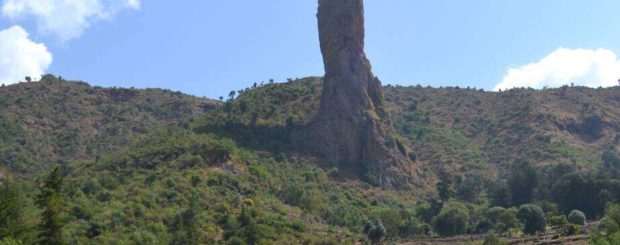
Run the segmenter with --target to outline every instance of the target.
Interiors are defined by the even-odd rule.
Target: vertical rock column
[[[342,170],[355,171],[368,181],[386,187],[401,187],[419,184],[416,167],[407,156],[407,149],[397,137],[385,109],[381,82],[371,73],[371,66],[364,52],[364,13],[363,0],[319,0],[318,21],[320,44],[324,62],[325,72],[323,90],[318,114],[306,127],[300,143],[305,151],[338,164]]]

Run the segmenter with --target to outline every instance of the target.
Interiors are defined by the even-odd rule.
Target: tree
[[[24,230],[22,216],[23,211],[19,189],[15,185],[11,180],[5,180],[4,183],[0,181],[0,238],[11,237],[17,237]]]
[[[63,178],[60,172],[60,168],[58,167],[53,169],[40,188],[40,193],[37,198],[36,204],[43,210],[42,215],[42,221],[39,225],[40,232],[39,235],[39,243],[46,245],[63,245],[65,243],[62,237],[62,232],[63,224],[60,215],[64,206],[63,199]]]
[[[611,194],[616,193],[615,188],[607,189],[608,186],[613,185],[614,182],[607,178],[589,173],[572,173],[564,175],[553,187],[553,197],[562,212],[568,212],[575,209],[580,210],[590,217],[598,217],[603,213],[606,202],[613,197]]]
[[[433,225],[436,231],[443,236],[451,236],[464,234],[467,232],[470,218],[468,214],[468,209],[463,204],[457,203],[451,203],[451,204],[444,206],[439,214],[435,218],[433,221]]]
[[[234,90],[230,91],[229,95],[228,95],[230,100],[234,99],[236,92],[237,91]]]
[[[29,76],[26,76],[25,79],[27,82],[31,82],[32,80],[33,79]]]
[[[399,233],[399,229],[401,225],[403,222],[403,217],[400,212],[394,209],[390,209],[381,213],[381,219],[382,223],[386,229],[386,237],[390,238],[394,238],[398,237]]]
[[[172,245],[190,245],[199,244],[198,229],[199,208],[197,204],[197,196],[192,196],[191,198],[189,207],[181,211],[175,219],[172,226],[169,230],[174,233],[173,240],[169,243]]]
[[[508,207],[511,205],[512,201],[512,193],[510,187],[506,183],[502,181],[503,182],[498,182],[493,185],[489,188],[489,200],[492,206]]]
[[[578,210],[573,210],[569,213],[568,217],[568,221],[569,221],[574,224],[579,225],[585,225],[586,217],[584,213]]]
[[[387,232],[381,220],[382,219],[375,219],[367,221],[365,225],[363,230],[364,232],[371,241],[372,244],[380,244],[383,238],[385,237]]]
[[[525,204],[520,206],[518,213],[519,218],[524,225],[523,232],[527,234],[534,234],[538,232],[544,232],[546,225],[546,219],[545,215],[543,211],[539,206],[532,204]]]
[[[619,231],[620,229],[619,225],[613,220],[609,217],[605,217],[600,220],[598,226],[597,224],[597,228],[598,232],[604,235],[609,235]]]
[[[558,216],[553,216],[548,219],[548,223],[552,226],[564,227],[565,226],[569,223],[567,217],[564,215],[556,215]]]
[[[606,217],[614,222],[619,225],[620,225],[620,203],[616,204],[609,204],[605,212],[605,217]]]
[[[512,204],[516,206],[528,203],[532,200],[533,191],[536,186],[537,182],[537,172],[535,168],[531,163],[527,162],[521,162],[512,167],[512,174],[508,181],[512,194]]]
[[[616,154],[613,150],[608,150],[603,154],[602,159],[607,173],[613,178],[620,178],[620,155]]]
[[[444,202],[448,201],[454,194],[454,190],[452,186],[453,184],[453,176],[451,175],[446,171],[441,171],[438,175],[439,179],[440,179],[436,186],[440,199]]]

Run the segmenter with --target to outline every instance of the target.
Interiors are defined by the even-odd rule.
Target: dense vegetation
[[[423,167],[429,188],[416,190],[384,190],[359,180],[336,165],[297,154],[290,142],[291,131],[307,122],[317,112],[321,78],[309,78],[278,84],[258,85],[231,93],[228,101],[220,103],[163,90],[103,89],[48,76],[42,82],[20,84],[0,88],[0,193],[0,244],[28,244],[47,240],[57,244],[262,244],[273,243],[342,244],[363,240],[369,243],[438,235],[444,236],[493,233],[499,236],[540,233],[549,225],[566,227],[566,235],[575,234],[584,220],[600,220],[594,242],[612,244],[617,241],[620,209],[616,203],[620,201],[620,106],[619,89],[564,88],[539,91],[519,89],[496,93],[456,88],[386,87],[386,97],[395,127],[415,152],[414,160]]]

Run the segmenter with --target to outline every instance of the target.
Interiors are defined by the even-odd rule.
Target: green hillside
[[[523,204],[533,203],[540,207],[548,219],[579,208],[590,221],[603,217],[607,202],[620,202],[620,88],[595,89],[576,87],[542,90],[517,89],[498,93],[462,88],[384,87],[385,97],[394,127],[412,150],[411,158],[422,168],[423,177],[429,184],[428,188],[409,190],[383,189],[360,180],[335,164],[303,154],[291,144],[291,133],[309,121],[318,110],[322,78],[314,77],[244,89],[233,99],[221,102],[158,89],[129,89],[92,87],[82,82],[71,82],[47,75],[41,82],[17,84],[0,88],[0,160],[3,198],[0,203],[0,238],[10,236],[29,244],[36,240],[42,209],[36,205],[42,182],[54,167],[59,167],[64,179],[59,220],[64,226],[61,237],[69,244],[352,244],[358,241],[369,241],[384,228],[382,238],[392,241],[406,241],[425,236],[516,232],[523,229],[527,222],[517,220],[517,208]],[[2,216],[2,210],[19,210],[17,216]],[[16,202],[21,205],[4,209],[2,205]],[[463,227],[450,227],[461,220]]]

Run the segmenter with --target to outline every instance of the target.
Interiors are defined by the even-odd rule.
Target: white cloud
[[[509,69],[501,82],[494,87],[494,90],[522,87],[542,88],[546,86],[551,87],[559,87],[563,85],[573,83],[577,85],[592,87],[608,87],[617,85],[620,78],[620,61],[617,56],[613,51],[601,48],[596,50],[560,48],[537,62],[528,64],[523,66]]]
[[[66,41],[81,36],[86,28],[96,21],[110,18],[120,11],[127,9],[140,9],[140,0],[4,0],[1,11],[3,15],[12,19],[16,20],[28,17],[35,17],[40,32],[47,34],[54,34],[62,41]]]
[[[0,84],[10,84],[25,80],[25,76],[29,76],[36,78],[43,74],[52,61],[52,54],[49,52],[44,44],[36,43],[29,39],[27,32],[19,26],[14,26],[0,31]]]

